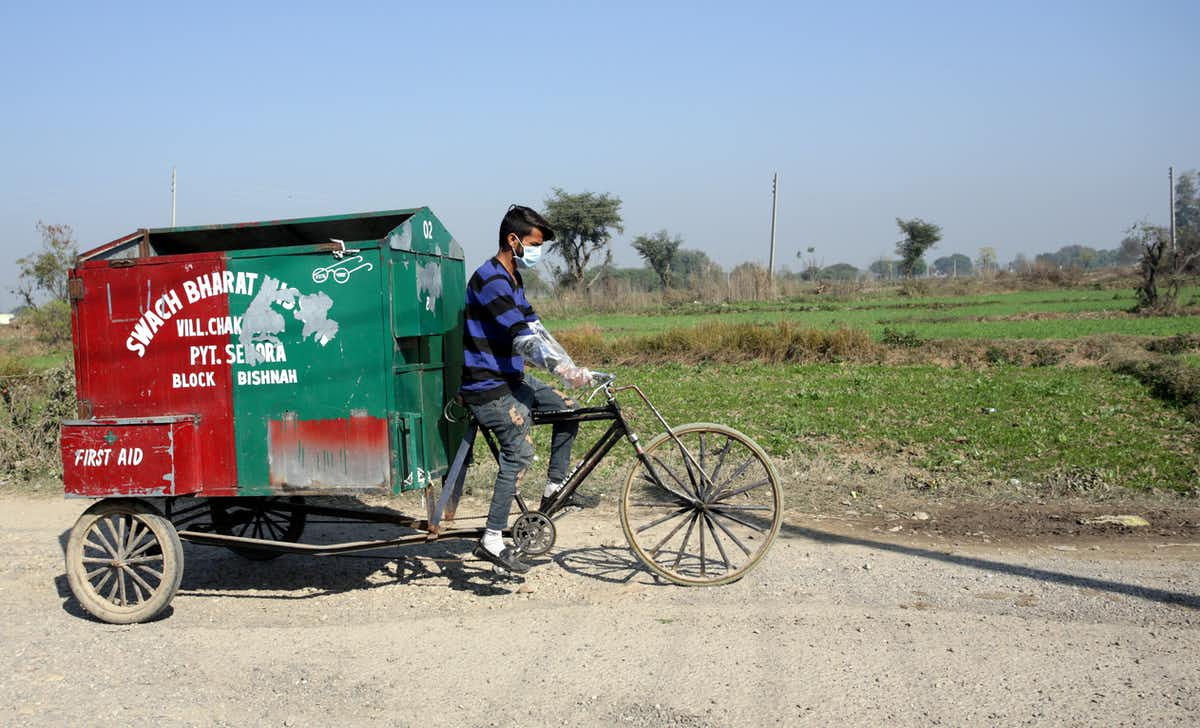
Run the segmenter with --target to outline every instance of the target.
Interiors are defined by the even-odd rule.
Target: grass
[[[723,305],[700,304],[671,307],[644,314],[601,314],[551,318],[546,323],[553,331],[594,325],[606,340],[617,340],[719,321],[725,323],[788,323],[802,327],[822,329],[851,328],[864,330],[879,340],[885,328],[902,329],[928,339],[1067,339],[1106,333],[1147,336],[1165,336],[1200,331],[1200,316],[1141,317],[1125,314],[1135,304],[1130,291],[1054,290],[966,296],[894,297],[848,302],[801,300],[778,302]],[[1190,301],[1200,289],[1187,289],[1180,300]]]
[[[1177,409],[1154,398],[1135,378],[1095,369],[998,367],[984,370],[922,366],[894,367],[832,364],[778,365],[750,363],[735,365],[663,365],[622,368],[621,381],[639,383],[672,425],[701,420],[727,424],[754,438],[776,457],[824,458],[846,465],[879,461],[923,469],[937,478],[976,482],[987,479],[1043,482],[1062,477],[1063,472],[1085,472],[1115,487],[1185,491],[1195,487],[1200,477],[1197,428]],[[639,412],[635,421],[644,436],[657,431],[652,419]],[[623,447],[615,452],[628,459]]]

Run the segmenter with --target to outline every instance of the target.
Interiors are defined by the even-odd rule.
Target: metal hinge
[[[68,298],[72,301],[82,300],[84,296],[84,287],[82,279],[76,278],[72,278],[68,280]]]

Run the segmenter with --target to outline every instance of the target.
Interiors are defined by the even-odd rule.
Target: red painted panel
[[[228,360],[232,326],[225,287],[228,282],[222,253],[139,259],[116,268],[103,261],[90,261],[71,273],[83,283],[83,298],[73,302],[77,389],[82,418],[124,418],[199,415],[195,443],[180,443],[176,460],[199,463],[198,469],[177,473],[176,494],[236,495],[236,455],[233,442],[232,388]],[[124,491],[94,494],[115,495]],[[199,452],[184,452],[194,446]]]
[[[322,490],[327,492],[340,490],[385,489],[389,488],[389,440],[386,418],[352,414],[350,418],[311,420],[300,420],[293,416],[268,422],[270,477],[271,487],[281,491]]]
[[[65,423],[62,430],[61,445],[65,490],[68,494],[88,496],[119,494],[154,496],[173,495],[180,468],[186,471],[193,464],[179,462],[177,445],[194,438],[194,424],[191,420],[135,423],[99,420],[87,424]]]

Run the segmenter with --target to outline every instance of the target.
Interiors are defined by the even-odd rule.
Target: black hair
[[[513,233],[522,239],[536,229],[542,230],[544,241],[552,241],[556,238],[554,231],[546,219],[536,211],[526,206],[513,204],[509,206],[502,220],[499,231],[499,250],[505,250],[508,236]]]

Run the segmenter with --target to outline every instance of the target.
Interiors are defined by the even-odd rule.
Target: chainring
[[[552,520],[546,515],[538,511],[528,511],[517,517],[512,526],[512,540],[521,553],[533,556],[538,556],[546,553],[554,546],[556,538],[556,527]]]

